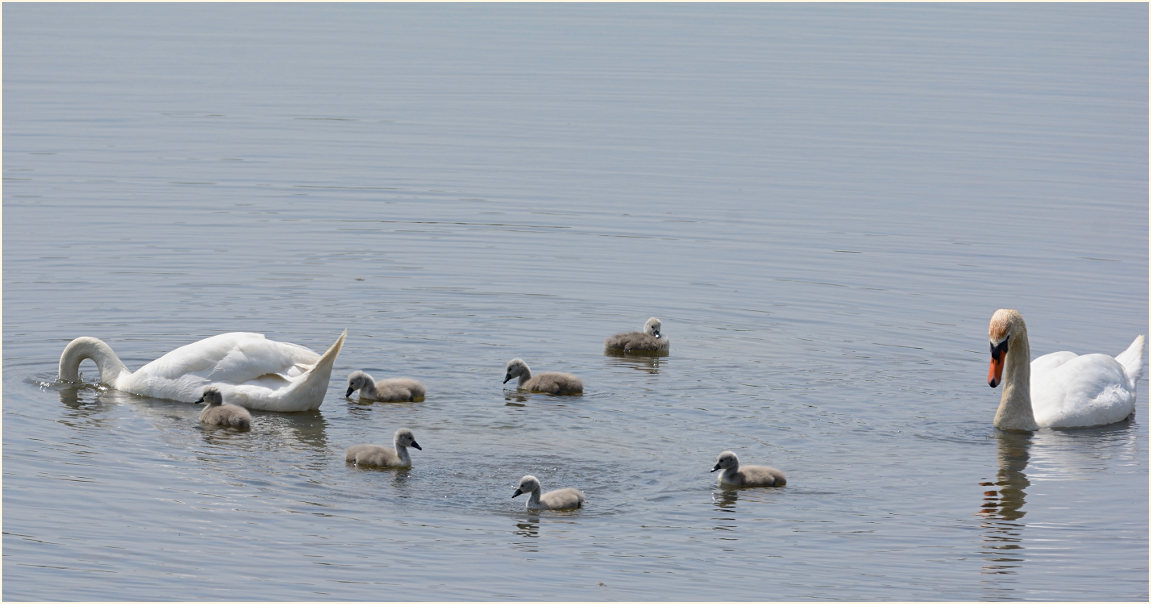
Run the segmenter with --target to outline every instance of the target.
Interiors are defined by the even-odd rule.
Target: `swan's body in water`
[[[605,354],[633,354],[666,355],[669,351],[670,341],[661,334],[662,323],[657,317],[651,317],[645,322],[643,330],[616,334],[605,340]]]
[[[106,343],[94,337],[79,337],[67,345],[59,361],[59,380],[67,382],[80,382],[79,367],[84,359],[92,359],[99,369],[100,382],[114,389],[139,395],[185,402],[197,401],[206,386],[215,386],[229,402],[250,409],[289,412],[313,410],[321,406],[328,386],[333,365],[346,335],[346,330],[322,356],[303,346],[266,339],[262,334],[241,332],[225,333],[180,347],[145,365],[135,372],[130,371]]]
[[[1067,351],[1054,352],[1031,360],[1026,326],[1021,315],[1014,309],[1000,309],[994,313],[989,326],[989,338],[991,354],[988,382],[993,389],[1002,381],[1004,390],[993,424],[1001,430],[1032,431],[1042,428],[1070,428],[1103,425],[1124,421],[1135,412],[1136,384],[1143,371],[1144,336],[1140,334],[1124,352],[1115,357],[1104,354],[1077,355]]]
[[[532,510],[555,510],[577,508],[581,507],[585,499],[583,493],[574,488],[564,488],[541,494],[541,485],[538,479],[531,475],[524,475],[512,497],[514,498],[522,494],[530,493],[526,508]]]
[[[768,466],[740,466],[738,458],[734,452],[724,451],[717,457],[717,462],[711,471],[723,470],[717,481],[719,486],[744,487],[778,487],[786,485],[787,481],[784,473],[776,468]]]
[[[345,451],[345,460],[349,463],[354,463],[358,466],[376,467],[409,468],[412,464],[407,447],[413,447],[421,451],[423,449],[415,440],[411,429],[401,428],[394,434],[394,448],[370,444],[353,445]]]
[[[210,425],[234,428],[240,430],[249,430],[251,423],[251,415],[247,409],[233,404],[222,404],[223,400],[220,390],[215,387],[209,387],[204,390],[202,397],[195,403],[206,403],[207,407],[203,409],[199,416],[200,423]]]
[[[390,378],[376,382],[371,375],[359,369],[351,373],[348,378],[348,387],[344,398],[350,398],[355,391],[359,389],[359,402],[390,402],[419,401],[424,399],[426,392],[425,386],[416,380],[408,378]]]
[[[533,376],[529,367],[522,359],[517,358],[507,362],[504,383],[518,377],[518,388],[526,391],[559,395],[577,395],[583,393],[583,384],[578,377],[570,373],[554,372],[545,372]]]

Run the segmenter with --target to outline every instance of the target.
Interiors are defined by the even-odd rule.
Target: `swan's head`
[[[523,494],[541,490],[541,485],[538,479],[531,475],[526,475],[521,478],[518,486],[512,497],[513,498]]]
[[[512,379],[527,375],[530,376],[530,369],[526,363],[522,359],[516,358],[509,361],[506,366],[505,378],[503,382],[505,384]]]
[[[412,447],[418,450],[422,450],[422,447],[417,443],[411,430],[405,428],[401,428],[395,433],[394,442],[397,447]]]
[[[662,323],[657,317],[651,317],[644,323],[644,333],[652,336],[658,339],[661,337],[661,331]]]
[[[738,468],[739,464],[738,459],[735,453],[731,451],[723,451],[718,457],[716,463],[711,471],[712,472],[722,469]]]
[[[350,397],[352,393],[365,387],[370,384],[374,384],[373,378],[368,374],[361,370],[356,370],[349,375],[347,382],[348,387],[344,398]]]
[[[991,356],[988,377],[988,385],[994,389],[1001,381],[1006,357],[1013,337],[1018,341],[1021,334],[1026,333],[1026,327],[1022,317],[1015,309],[999,309],[994,313],[989,325],[989,340]]]
[[[208,386],[203,392],[202,397],[194,402],[197,404],[206,403],[213,406],[222,404],[222,395],[219,389],[213,386]]]

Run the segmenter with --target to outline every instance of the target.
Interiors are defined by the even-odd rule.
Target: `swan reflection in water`
[[[614,365],[622,367],[627,367],[642,372],[655,375],[660,373],[662,365],[667,362],[664,357],[656,356],[616,356],[612,355],[605,357],[609,365]]]
[[[982,552],[984,559],[983,574],[1012,574],[1024,561],[1022,531],[1026,524],[1020,521],[1026,514],[1024,508],[1026,490],[1030,483],[1026,473],[1032,442],[1032,434],[1028,432],[996,432],[999,470],[994,481],[979,483],[985,488],[983,502],[979,514],[983,517]]]

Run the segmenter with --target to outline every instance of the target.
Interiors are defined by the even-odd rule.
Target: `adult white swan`
[[[1142,373],[1145,336],[1139,335],[1127,349],[1116,357],[1096,353],[1083,355],[1063,351],[1046,354],[1031,361],[1026,326],[1021,315],[1014,309],[999,309],[994,314],[988,327],[991,355],[988,382],[993,389],[1002,381],[1003,393],[993,425],[1002,430],[1033,431],[1042,428],[1070,428],[1103,425],[1123,421],[1135,412],[1136,382]]]
[[[69,382],[80,382],[79,367],[83,360],[92,359],[100,372],[100,382],[115,389],[144,396],[187,402],[195,402],[208,385],[216,386],[228,402],[250,409],[287,412],[314,410],[321,405],[328,386],[333,366],[346,335],[346,329],[322,356],[300,345],[269,340],[262,334],[241,332],[225,333],[180,347],[145,365],[135,372],[130,371],[106,343],[94,337],[79,337],[67,345],[59,361],[59,380]]]

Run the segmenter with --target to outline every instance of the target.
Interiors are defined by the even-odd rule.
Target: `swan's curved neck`
[[[993,425],[1002,430],[1031,431],[1038,430],[1032,408],[1030,392],[1030,357],[1029,344],[1025,326],[1020,326],[1016,333],[1011,334],[1007,353],[1005,357],[1003,371],[1003,392]]]
[[[80,337],[72,341],[65,349],[59,361],[59,379],[68,382],[80,382],[79,365],[86,359],[90,359],[95,362],[99,370],[101,383],[112,385],[123,375],[131,373],[109,346],[101,340],[91,337]]]
[[[541,490],[539,488],[531,490],[527,504],[528,507],[534,509],[540,507]]]

